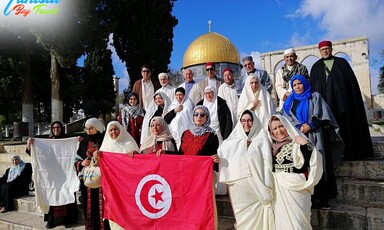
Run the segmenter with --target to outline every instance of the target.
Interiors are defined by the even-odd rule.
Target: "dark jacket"
[[[218,96],[217,99],[218,107],[217,105],[218,112],[217,110],[219,120],[220,132],[224,140],[229,136],[232,131],[232,120],[231,113],[227,105],[225,100]],[[197,103],[197,105],[203,105],[204,99]]]

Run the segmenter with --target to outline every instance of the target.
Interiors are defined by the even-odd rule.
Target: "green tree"
[[[123,13],[119,15],[118,22],[113,32],[113,44],[119,57],[126,63],[127,69],[130,76],[131,86],[133,82],[141,78],[140,69],[141,65],[148,64],[154,68],[153,78],[157,73],[164,72],[168,72],[168,66],[173,48],[173,29],[178,23],[177,19],[171,14],[175,0],[160,0],[156,1],[148,0],[130,0],[129,4],[125,4],[122,10]]]
[[[82,96],[84,113],[88,116],[97,117],[102,114],[105,120],[105,115],[111,113],[113,106],[114,106],[115,94],[113,82],[113,76],[114,72],[111,57],[112,53],[107,47],[106,42],[103,47],[96,48],[92,51],[87,53],[87,56],[84,63],[83,73],[82,78],[83,76]]]

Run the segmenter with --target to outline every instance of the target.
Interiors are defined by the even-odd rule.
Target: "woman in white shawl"
[[[144,118],[142,128],[141,136],[140,140],[140,144],[143,144],[146,138],[150,135],[150,131],[149,126],[151,121],[153,117],[158,116],[164,117],[164,116],[168,111],[168,107],[170,106],[171,102],[171,101],[165,93],[161,92],[158,92],[154,94],[153,98],[154,100],[149,104],[146,112]]]
[[[180,87],[175,90],[175,98],[171,104],[168,109],[169,112],[164,116],[165,121],[169,124],[169,128],[172,135],[176,142],[177,147],[179,147],[181,142],[181,137],[184,131],[192,127],[193,123],[192,116],[194,106],[193,102],[189,98],[185,96],[185,88]]]
[[[95,151],[93,154],[95,160],[100,160],[101,152],[104,151],[116,153],[127,154],[131,156],[139,151],[139,149],[134,139],[118,121],[111,121],[107,126],[107,133],[104,137],[102,144],[99,150]],[[125,229],[109,219],[109,223],[112,230],[117,229],[121,230]],[[113,210],[109,210],[109,211],[113,213]]]
[[[247,110],[242,113],[240,118],[231,134],[222,144],[218,150],[218,154],[220,158],[219,171],[219,181],[228,184],[229,193],[236,221],[236,229],[275,229],[272,205],[273,196],[272,159],[271,150],[267,133],[263,128],[261,123],[255,114],[251,110]]]
[[[216,133],[218,137],[219,141],[219,145],[229,136],[232,131],[232,118],[231,113],[227,105],[225,100],[218,96],[217,95],[217,89],[211,86],[207,86],[204,90],[204,99],[197,103],[197,105],[202,105],[208,108],[210,115],[211,122],[210,126]]]
[[[158,156],[165,153],[169,154],[178,153],[175,141],[170,132],[167,123],[162,117],[158,116],[152,119],[150,125],[150,133],[151,133],[140,147],[140,153],[149,154],[155,154]]]
[[[258,77],[254,74],[250,74],[246,79],[243,90],[240,96],[238,104],[237,112],[238,116],[244,111],[248,109],[254,112],[264,126],[265,130],[268,129],[267,125],[271,115],[276,113],[275,107],[272,99],[270,95],[260,82]]]
[[[275,184],[275,195],[274,208],[276,229],[282,229],[286,230],[293,229],[297,230],[301,229],[305,230],[312,229],[310,222],[311,210],[311,196],[313,193],[315,185],[319,182],[323,172],[322,157],[320,153],[313,146],[285,117],[278,115],[273,115],[268,124],[272,145],[273,173]]]

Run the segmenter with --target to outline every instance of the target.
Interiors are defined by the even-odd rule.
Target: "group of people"
[[[328,200],[337,196],[337,190],[334,170],[341,159],[354,160],[372,156],[373,152],[364,107],[356,77],[348,63],[343,59],[332,56],[332,42],[323,40],[319,45],[321,59],[315,63],[309,75],[305,66],[296,61],[297,57],[293,48],[284,51],[285,66],[278,70],[274,86],[265,70],[256,70],[251,56],[242,59],[247,74],[240,83],[242,90],[238,97],[239,87],[235,82],[232,69],[226,67],[223,71],[223,80],[216,76],[215,63],[209,62],[205,64],[207,78],[198,83],[193,80],[194,74],[191,69],[183,69],[185,82],[178,87],[170,86],[167,73],[159,74],[159,83],[151,78],[152,68],[146,64],[141,67],[142,78],[135,82],[117,121],[109,122],[106,130],[102,121],[95,118],[88,119],[85,124],[86,135],[80,142],[74,166],[78,174],[93,161],[102,161],[102,151],[128,154],[132,156],[136,154],[174,154],[211,156],[214,164],[212,186],[219,182],[227,186],[235,216],[237,229],[310,229],[310,208],[330,208]],[[82,203],[86,222],[86,229],[120,229],[117,223],[103,219],[103,188],[88,188],[81,182]],[[46,217],[48,228],[57,225],[57,216],[65,222],[71,212],[70,205],[50,208],[50,213]],[[51,128],[52,138],[63,138],[54,131],[63,128],[61,122],[53,123]],[[270,93],[274,87],[279,98],[278,115]],[[217,229],[217,211],[215,206],[215,225]],[[34,141],[28,141],[28,150]]]

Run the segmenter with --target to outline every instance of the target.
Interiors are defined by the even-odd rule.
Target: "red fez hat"
[[[210,66],[215,67],[215,64],[213,62],[209,62],[205,64],[205,68],[206,67]]]
[[[332,47],[332,42],[330,41],[321,41],[318,46],[319,50],[321,47],[327,46]]]
[[[232,73],[233,73],[233,70],[232,69],[227,67],[228,68],[226,68],[222,71],[223,75],[226,71],[228,71]]]

